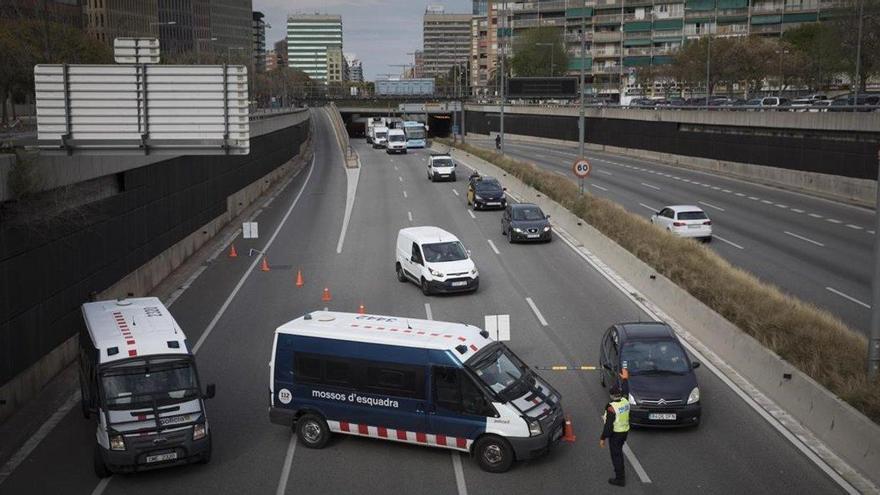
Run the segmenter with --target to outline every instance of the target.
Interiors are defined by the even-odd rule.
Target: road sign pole
[[[585,47],[585,6],[581,8],[580,56],[580,73],[579,90],[580,98],[579,121],[579,158],[584,158],[585,136]],[[581,180],[581,193],[583,193],[583,180]]]
[[[870,335],[868,345],[868,357],[867,370],[869,379],[877,379],[880,374],[880,149],[878,149],[878,186],[876,200],[875,221],[875,230],[878,234],[874,236],[874,252],[873,260],[874,266],[872,286],[872,307],[871,312]]]

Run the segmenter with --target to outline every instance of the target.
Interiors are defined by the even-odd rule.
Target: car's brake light
[[[677,222],[673,222],[673,226],[680,227],[687,225],[683,222],[679,222],[675,221]]]
[[[703,222],[703,225],[710,225],[713,223],[710,221],[707,221]]]

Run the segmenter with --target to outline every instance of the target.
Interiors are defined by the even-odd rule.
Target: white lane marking
[[[407,192],[404,190],[403,192],[402,190],[403,196],[405,199],[408,198]]]
[[[831,287],[826,287],[826,291],[827,290],[835,294],[848,300],[864,307],[871,310],[871,305],[868,304],[855,298],[835,289]]]
[[[408,211],[408,220],[411,222],[413,222],[413,218],[412,213],[411,211]]]
[[[554,173],[561,176],[566,177],[567,177],[567,175],[557,170],[553,170],[553,174]]]
[[[261,261],[262,257],[256,256],[249,267],[242,276],[225,301],[208,325],[193,347],[193,353],[197,353],[200,348],[211,333],[219,320],[223,315],[256,266]],[[288,219],[308,185],[311,176],[314,169],[315,158],[313,156],[308,174],[305,179],[301,188],[270,238],[261,250],[265,254],[269,248]]]
[[[466,210],[472,219],[476,219],[476,217],[474,213],[470,210],[468,210],[470,209]]]
[[[727,193],[732,193],[732,191],[728,189],[723,189],[722,192]]]
[[[540,311],[530,297],[526,297],[526,301],[541,324],[543,326],[548,326],[548,322],[544,318]]]
[[[610,172],[602,170],[596,170],[596,172],[602,174],[610,176],[613,176],[614,174]]]
[[[360,176],[362,168],[357,168],[351,169],[347,167],[343,167],[346,177],[346,200],[343,221],[336,251],[339,255],[342,251],[355,200]]]
[[[714,238],[732,246],[741,250],[744,250],[744,247],[740,245],[715,234],[713,234],[713,238]]]
[[[735,196],[741,197],[745,197],[745,194],[740,192],[737,192],[733,194],[737,195]]]
[[[808,215],[811,217],[818,219],[820,219],[824,218],[823,216],[815,213],[809,213]]]
[[[656,212],[658,210],[655,208],[650,206],[643,203],[639,203],[639,205],[643,207],[652,211],[652,212]]]
[[[748,199],[757,201],[758,200],[760,199],[757,197],[752,196],[748,196]]]
[[[846,224],[846,227],[857,230],[863,230],[863,227],[857,225],[851,224]]]
[[[649,477],[647,473],[640,463],[631,449],[625,442],[623,450],[624,454],[628,460],[635,470],[642,483],[652,483],[652,481]]]
[[[291,469],[292,461],[295,451],[297,440],[297,435],[292,432],[285,458],[283,468],[276,491],[276,495],[285,495]]]
[[[402,184],[403,180],[402,176],[400,176],[398,177],[400,182],[401,182]]]
[[[461,459],[460,455],[458,451],[451,451],[451,454],[454,471],[456,482],[458,495],[466,495],[468,493],[463,471]]]
[[[791,208],[791,211],[797,213],[801,214],[804,213],[804,210],[796,208]]]
[[[710,203],[701,201],[698,201],[698,203],[703,205],[723,212],[726,211],[725,209]]]
[[[873,235],[874,233],[875,235],[875,231],[873,230],[867,230],[868,233]]]
[[[785,234],[813,244],[822,247],[826,246],[824,244],[814,240],[793,233],[788,231],[784,231]]]
[[[837,219],[829,218],[825,220],[829,221],[828,222],[836,224],[840,224],[843,222]]]
[[[398,166],[395,165],[394,168],[395,171],[398,171],[399,170]]]
[[[603,191],[608,191],[608,189],[606,188],[593,183],[589,184],[593,187],[594,187]]]
[[[783,204],[777,204],[779,203],[773,205],[777,207],[779,208],[786,209],[788,208],[788,206]]]
[[[794,422],[787,413],[783,411],[758,390],[752,386],[735,370],[709,350],[704,354],[686,339],[682,339],[683,345],[744,402],[840,486],[849,493],[855,495],[859,492],[798,436],[793,433],[782,423],[782,419]],[[564,235],[557,236],[633,303],[655,321],[665,321],[681,333],[686,332],[676,322],[663,313],[650,302],[646,300],[631,286],[594,255],[585,248],[579,248],[572,243],[563,229],[556,230]],[[742,383],[749,387],[748,393],[717,366],[722,366]],[[758,400],[768,404],[775,408],[772,414],[761,405]],[[719,365],[708,359],[709,352],[718,361]],[[836,458],[832,452],[831,458]]]
[[[430,303],[425,303],[426,319],[431,320],[433,320],[432,309],[430,305]]]
[[[112,479],[112,476],[107,478],[102,478],[98,484],[92,492],[91,495],[101,495],[105,491],[107,486]]]
[[[79,390],[75,390],[68,398],[13,455],[3,466],[0,470],[0,484],[2,484],[15,470],[36,448],[60,422],[77,403],[79,396]]]
[[[457,190],[455,189],[453,189],[452,192],[457,196],[459,196],[459,194]]]
[[[716,186],[715,186],[710,187],[714,190],[721,190],[721,188]]]
[[[771,205],[774,203],[771,201],[762,199],[761,202],[765,204]]]
[[[494,251],[496,255],[500,255],[500,253],[499,251],[492,240],[491,239],[487,239],[488,243],[493,251]]]
[[[657,186],[642,182],[641,185],[642,185],[649,188],[657,190],[661,190],[661,188]]]

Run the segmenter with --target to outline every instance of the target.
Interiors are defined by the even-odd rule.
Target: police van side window
[[[497,416],[496,412],[486,399],[484,394],[461,369],[447,367],[433,367],[433,376],[434,398],[436,404],[439,408],[461,413],[483,416]]]
[[[398,365],[381,363],[368,363],[366,367],[366,376],[365,389],[369,392],[424,400],[424,382],[422,368],[415,366]]]
[[[319,382],[323,381],[322,359],[318,357],[310,356],[300,353],[296,353],[294,357],[295,362],[296,378],[298,381]]]

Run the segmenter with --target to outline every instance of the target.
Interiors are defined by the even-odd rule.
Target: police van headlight
[[[635,397],[630,393],[628,396],[628,401],[633,405],[637,405],[637,401]]]
[[[524,418],[529,428],[529,432],[530,436],[537,436],[542,434],[542,428],[540,424],[537,420],[531,420],[527,418]]]
[[[207,436],[207,425],[204,423],[200,423],[193,426],[193,440],[199,440]]]
[[[113,435],[109,437],[110,450],[122,451],[126,449],[124,439],[122,435]]]
[[[687,404],[692,404],[698,402],[700,399],[700,392],[698,387],[694,387],[690,393],[687,402]]]

